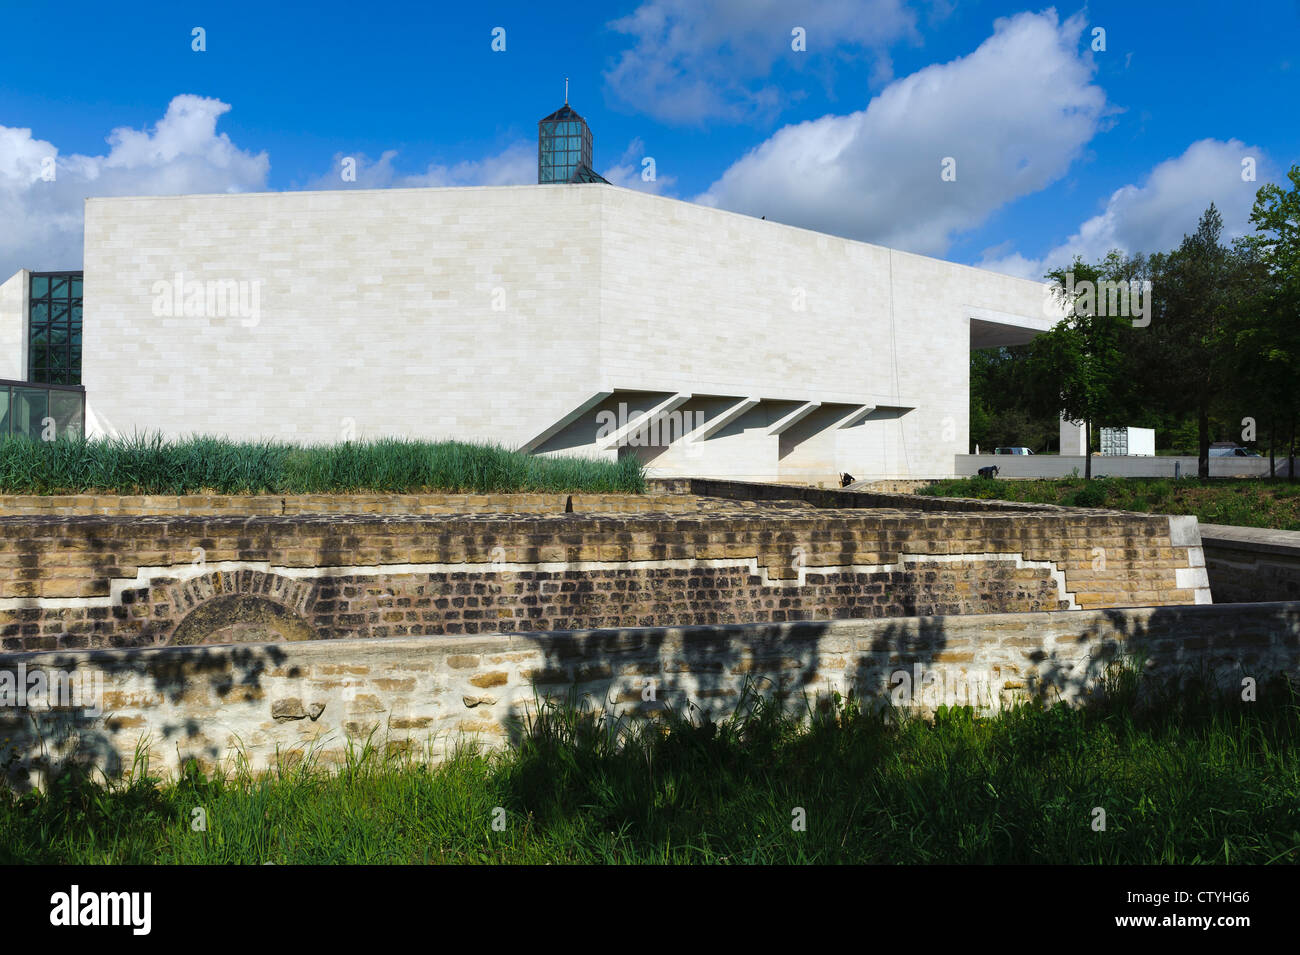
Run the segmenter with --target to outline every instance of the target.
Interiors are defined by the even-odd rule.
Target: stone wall
[[[0,766],[10,761],[17,786],[38,784],[43,769],[74,758],[111,774],[128,770],[137,747],[151,756],[150,771],[169,775],[191,758],[209,769],[224,767],[240,752],[255,771],[314,754],[325,766],[342,760],[349,739],[420,748],[436,759],[467,738],[497,746],[519,733],[519,722],[541,696],[579,695],[616,713],[684,707],[687,701],[728,713],[747,684],[801,709],[805,696],[853,690],[864,697],[927,710],[942,704],[991,708],[1028,695],[1076,702],[1093,688],[1114,661],[1139,655],[1155,679],[1207,675],[1227,687],[1279,673],[1300,676],[1300,602],[815,622],[788,624],[305,642],[26,654],[0,656],[0,683],[31,685],[34,672],[68,687],[57,709],[35,704],[0,709]]]
[[[892,494],[914,494],[932,482],[925,480],[894,480],[892,481],[859,481],[850,486],[849,490],[859,490],[867,492],[876,492]]]
[[[132,495],[97,493],[58,495],[0,494],[0,516],[36,516],[115,515],[119,516],[192,515],[288,516],[306,514],[365,514],[388,515],[451,514],[561,514],[571,505],[573,513],[627,514],[751,510],[769,503],[694,496],[665,492],[644,494],[536,493],[482,494],[371,494],[227,495],[207,494],[185,495]],[[785,506],[796,507],[804,505],[791,501]]]
[[[1219,525],[1202,525],[1204,529],[1204,548],[1208,573],[1214,593],[1220,601],[1238,602],[1300,600],[1300,532]]]
[[[1083,475],[1088,464],[1083,456],[1050,454],[1034,455],[957,454],[955,458],[955,475],[959,477],[974,477],[980,468],[992,465],[999,467],[999,478],[1043,478],[1050,479]],[[1199,471],[1197,456],[1151,455],[1093,455],[1092,460],[1093,477],[1154,478],[1195,477]],[[1209,457],[1209,476],[1213,478],[1257,478],[1270,476],[1270,463],[1267,457],[1232,457]],[[1275,461],[1275,476],[1287,477],[1289,464],[1284,456]]]
[[[902,482],[858,482],[849,488],[830,488],[819,486],[702,478],[652,478],[647,482],[656,493],[701,496],[729,501],[739,504],[799,504],[820,508],[851,509],[881,509],[964,513],[993,511],[1028,515],[1079,512],[1079,508],[1066,508],[1054,505],[997,500],[931,496],[862,487],[868,484],[885,484]],[[1088,509],[1092,512],[1120,515],[1129,512]]]
[[[329,639],[694,624],[720,624],[935,614],[1208,603],[1209,593],[1195,519],[1058,508],[1001,508],[976,513],[855,509],[761,507],[747,513],[506,515],[86,516],[0,517],[0,650],[9,652],[217,641]],[[842,501],[883,497],[821,491]]]

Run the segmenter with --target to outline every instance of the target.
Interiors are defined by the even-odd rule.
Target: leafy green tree
[[[1071,267],[1047,273],[1069,315],[1057,327],[1021,350],[1003,348],[972,359],[972,437],[986,443],[1034,443],[1001,434],[1033,434],[1046,418],[1054,433],[1057,415],[1086,422],[1091,448],[1095,426],[1111,418],[1117,423],[1155,428],[1162,447],[1196,448],[1199,475],[1209,476],[1209,441],[1220,437],[1249,438],[1237,430],[1251,417],[1259,431],[1267,431],[1271,457],[1280,445],[1278,431],[1289,434],[1284,450],[1293,458],[1300,410],[1300,167],[1288,171],[1289,188],[1270,183],[1259,190],[1252,216],[1257,235],[1226,245],[1222,240],[1222,218],[1212,204],[1176,250],[1144,256],[1113,252],[1093,266],[1076,259]],[[1147,288],[1144,322],[1114,314],[1100,288],[1107,281],[1115,288]]]
[[[1235,346],[1244,313],[1250,311],[1253,292],[1252,282],[1259,277],[1259,256],[1245,242],[1227,246],[1221,243],[1222,219],[1213,203],[1200,218],[1196,232],[1185,236],[1178,249],[1158,259],[1153,294],[1155,304],[1150,341],[1143,349],[1148,389],[1153,401],[1172,413],[1192,415],[1197,423],[1198,475],[1208,478],[1211,413],[1242,389]]]
[[[1049,332],[1039,336],[1030,344],[1030,404],[1037,409],[1048,409],[1070,420],[1084,422],[1088,444],[1091,448],[1094,425],[1121,410],[1122,338],[1132,321],[1108,307],[1106,297],[1097,294],[1108,274],[1107,265],[1088,265],[1077,257],[1069,269],[1055,269],[1047,275],[1066,314]],[[1091,453],[1085,457],[1085,477],[1091,478]]]
[[[1251,317],[1235,327],[1235,344],[1244,378],[1252,384],[1252,396],[1267,418],[1271,464],[1277,447],[1275,428],[1280,422],[1288,429],[1288,461],[1294,462],[1297,418],[1300,413],[1300,165],[1292,165],[1287,175],[1291,189],[1270,183],[1258,190],[1251,218],[1257,232],[1244,245],[1256,256]],[[1289,469],[1291,480],[1296,479],[1294,463]]]

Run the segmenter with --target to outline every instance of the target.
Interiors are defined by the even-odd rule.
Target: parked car
[[[1208,452],[1210,457],[1260,457],[1261,454],[1231,443],[1223,442],[1211,444]]]
[[[997,447],[994,453],[998,455],[1028,455],[1033,454],[1033,451],[1027,447]]]

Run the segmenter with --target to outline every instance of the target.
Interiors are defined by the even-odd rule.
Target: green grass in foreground
[[[361,492],[537,492],[644,493],[644,468],[632,457],[613,462],[571,457],[539,457],[484,443],[437,442],[391,439],[304,447],[280,442],[239,442],[202,437],[173,441],[156,436],[137,436],[133,438],[42,441],[14,437],[0,438],[0,493],[54,494],[96,491],[130,494],[277,494]]]
[[[487,756],[466,750],[437,768],[364,746],[338,772],[326,773],[305,760],[273,774],[210,779],[195,772],[161,788],[146,777],[107,786],[66,776],[45,795],[0,792],[0,863],[577,863],[586,862],[1300,863],[1300,698],[1285,680],[1259,687],[1259,702],[1245,703],[1188,686],[1139,704],[1131,672],[1121,673],[1098,704],[1086,709],[1027,705],[991,718],[973,717],[967,708],[944,712],[933,722],[910,718],[893,721],[843,700],[802,722],[788,718],[761,697],[746,696],[731,717],[715,722],[697,717],[612,722],[572,704],[544,707],[515,749]],[[194,808],[206,809],[207,831],[191,829]],[[1106,811],[1106,831],[1092,829],[1096,806]],[[791,828],[796,807],[806,813],[806,832]],[[492,828],[496,806],[505,810],[503,832]]]
[[[1194,514],[1200,522],[1291,530],[1300,530],[1300,482],[1258,479],[1199,479],[1115,478],[1032,480],[975,478],[937,481],[916,491],[920,494],[1103,508],[1165,514]]]

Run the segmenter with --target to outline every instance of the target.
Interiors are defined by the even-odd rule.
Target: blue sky
[[[1300,160],[1300,3],[1017,6],[997,3],[806,0],[649,0],[601,5],[506,4],[30,3],[7,5],[0,59],[0,270],[79,266],[81,198],[91,195],[535,182],[535,121],[561,104],[567,74],[571,103],[594,127],[597,169],[617,183],[851,237],[1034,277],[1076,253],[1095,259],[1111,247],[1145,252],[1174,245],[1211,200],[1222,208],[1229,234],[1245,231],[1254,190]],[[341,181],[342,158],[358,161],[357,182]],[[205,29],[206,51],[192,50],[192,28]],[[1256,181],[1242,181],[1242,159],[1256,163]],[[955,181],[940,178],[943,159],[955,159]],[[644,157],[654,157],[655,181],[640,177]],[[790,48],[796,27],[806,32],[806,51]],[[496,27],[505,29],[505,51],[491,49]]]

